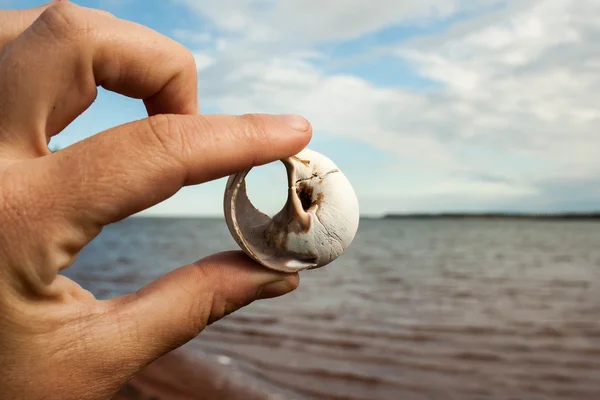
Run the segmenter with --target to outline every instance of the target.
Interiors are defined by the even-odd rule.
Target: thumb
[[[298,274],[289,274],[270,270],[258,264],[241,252],[227,252],[214,255],[187,266],[175,270],[144,287],[135,294],[112,300],[115,304],[111,308],[117,318],[121,355],[126,358],[125,362],[139,363],[143,366],[196,337],[206,326],[251,303],[255,300],[280,296],[295,290],[299,283]]]

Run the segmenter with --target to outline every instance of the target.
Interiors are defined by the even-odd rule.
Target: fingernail
[[[294,115],[285,114],[276,116],[284,123],[293,129],[300,131],[307,131],[309,128],[309,122],[304,118],[300,116]]]
[[[282,281],[279,281],[270,283],[263,286],[258,291],[256,299],[258,300],[265,299],[282,296],[292,291],[296,288],[285,280]]]

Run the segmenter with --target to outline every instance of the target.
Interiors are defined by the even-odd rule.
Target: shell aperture
[[[325,266],[341,255],[354,239],[359,225],[359,209],[358,200],[350,182],[331,160],[319,153],[305,148],[295,156],[281,160],[287,170],[288,188],[288,197],[283,209],[271,218],[254,207],[247,195],[245,179],[250,169],[231,176],[227,182],[224,200],[225,219],[230,232],[237,243],[246,254],[267,268],[288,272],[293,272]]]

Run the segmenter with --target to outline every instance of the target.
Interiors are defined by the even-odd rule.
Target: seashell
[[[227,226],[236,242],[247,255],[266,267],[279,271],[292,272],[322,267],[330,263],[342,254],[354,239],[359,225],[359,207],[358,200],[350,182],[331,160],[319,153],[305,149],[294,156],[281,160],[287,170],[288,186],[288,199],[283,209],[271,218],[254,207],[247,195],[245,179],[251,169],[230,176],[227,182],[224,199],[224,209]]]

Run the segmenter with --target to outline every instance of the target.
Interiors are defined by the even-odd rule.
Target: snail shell
[[[287,170],[288,186],[288,197],[284,208],[272,218],[256,209],[247,196],[245,178],[251,169],[230,176],[227,183],[224,199],[224,208],[226,223],[234,239],[245,253],[256,261],[268,268],[281,271],[292,272],[325,266],[340,256],[353,240],[357,232],[359,221],[359,207],[356,195],[349,181],[330,159],[312,150],[305,149],[295,156],[281,160]]]

